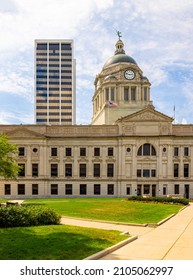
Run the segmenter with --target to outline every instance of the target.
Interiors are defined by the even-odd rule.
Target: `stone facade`
[[[0,197],[7,198],[42,197],[83,197],[87,196],[100,197],[123,197],[139,195],[154,196],[181,196],[193,198],[193,125],[179,125],[173,124],[173,119],[155,110],[150,99],[150,84],[147,78],[143,77],[142,72],[132,58],[124,56],[122,40],[116,44],[116,53],[104,66],[101,73],[95,77],[95,91],[93,99],[93,117],[91,125],[0,125],[0,132],[8,135],[10,142],[18,145],[18,162],[23,168],[17,181],[8,181],[0,180]],[[116,106],[106,106],[106,102],[116,102]],[[131,93],[132,87],[136,88]]]

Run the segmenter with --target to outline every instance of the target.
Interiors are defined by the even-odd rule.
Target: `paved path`
[[[62,218],[62,223],[80,226],[88,227],[101,228],[109,230],[114,229],[112,230],[128,231],[132,235],[137,235],[138,239],[107,255],[100,259],[113,260],[159,260],[193,260],[193,204],[189,204],[191,205],[187,207],[172,218],[160,226],[156,228],[143,227],[133,226],[129,226],[97,222],[91,221],[92,222],[76,219],[66,218]]]

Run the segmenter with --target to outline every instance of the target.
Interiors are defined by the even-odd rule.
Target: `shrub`
[[[131,196],[133,197],[129,197],[128,200],[140,201],[149,202],[154,202],[165,203],[169,203],[180,204],[187,205],[189,204],[189,200],[184,198],[180,198],[164,197],[149,197],[135,196]]]
[[[0,207],[0,227],[7,227],[28,226],[33,226],[44,225],[59,224],[60,222],[60,216],[53,211],[55,210],[44,208],[45,207],[36,206],[30,207],[32,206],[19,206],[21,207],[15,206],[11,206],[7,207]]]

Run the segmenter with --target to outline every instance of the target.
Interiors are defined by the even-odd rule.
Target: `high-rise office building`
[[[75,60],[73,56],[73,40],[35,40],[35,114],[36,124],[43,124],[56,125],[60,124],[65,125],[71,125],[75,124],[76,108],[76,85],[75,70],[76,72]]]

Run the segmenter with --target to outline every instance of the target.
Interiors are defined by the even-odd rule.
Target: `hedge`
[[[141,201],[153,202],[166,203],[180,204],[187,205],[189,204],[189,200],[184,198],[180,198],[164,197],[149,197],[135,196],[131,196],[133,197],[129,197],[128,200]]]
[[[14,227],[29,226],[48,225],[55,224],[59,224],[60,222],[60,216],[54,212],[54,210],[43,207],[37,206],[11,206],[7,207],[0,207],[0,227]]]

